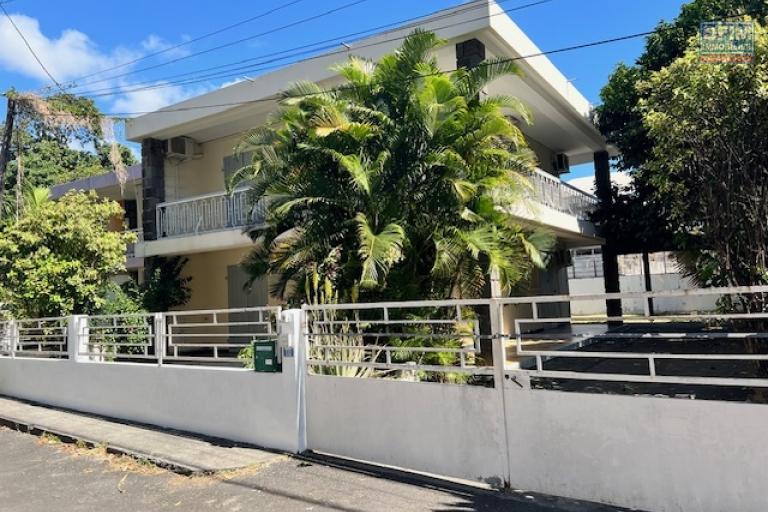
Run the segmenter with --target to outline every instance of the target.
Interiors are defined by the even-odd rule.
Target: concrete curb
[[[150,454],[136,451],[103,441],[99,441],[75,434],[28,423],[12,418],[0,417],[0,425],[10,429],[40,437],[47,435],[55,436],[65,444],[76,444],[80,443],[91,449],[99,447],[104,447],[107,453],[129,457],[139,461],[147,461],[159,467],[184,476],[214,474],[214,471],[187,465]]]

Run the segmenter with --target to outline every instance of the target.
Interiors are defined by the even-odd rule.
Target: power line
[[[263,12],[259,14],[210,32],[162,49],[128,61],[123,62],[112,67],[99,70],[95,72],[72,79],[70,83],[75,83],[81,80],[88,78],[131,65],[136,63],[180,48],[225,32],[265,17],[269,15],[307,0],[293,0]]]
[[[132,84],[133,85],[141,85],[147,83],[154,83],[159,80],[167,80],[179,77],[193,75],[211,70],[225,68],[265,58],[288,53],[298,50],[313,48],[309,51],[321,51],[325,49],[332,48],[337,45],[339,40],[350,42],[349,39],[379,31],[391,27],[406,28],[407,26],[399,27],[400,25],[417,20],[421,20],[427,16],[423,15],[400,20],[368,29],[311,43],[306,44],[288,49],[269,53],[225,64],[203,68],[193,71],[145,81]],[[487,5],[486,0],[474,0],[462,9],[435,17],[435,20],[457,15],[467,11],[479,8]],[[110,78],[94,81],[82,84],[77,87],[94,84],[111,80]],[[98,89],[90,92],[98,92],[116,89],[115,87],[109,87]],[[314,48],[312,47],[332,42],[335,43],[329,46]],[[496,3],[503,3],[510,0],[500,0]],[[543,0],[541,3],[553,0]],[[294,53],[292,56],[299,55]]]
[[[61,89],[62,85],[56,80],[31,46],[27,39],[12,18],[5,8],[4,3],[0,3],[0,9],[18,34],[38,64],[53,83]]]
[[[91,97],[108,96],[169,87],[177,85],[187,85],[217,78],[225,78],[239,76],[245,73],[282,67],[284,64],[268,65],[277,62],[327,49],[336,48],[339,40],[347,41],[351,38],[358,40],[371,36],[377,36],[419,25],[419,22],[402,25],[417,20],[423,21],[425,16],[418,16],[390,23],[369,29],[324,40],[227,64],[204,68],[194,71],[137,83],[127,87],[109,87],[87,91],[78,92],[78,94]],[[500,12],[434,28],[433,30],[440,30],[513,12],[555,1],[553,0],[538,0],[533,2],[508,9]],[[475,10],[488,4],[483,0],[476,0],[472,6],[429,19],[430,23]],[[314,60],[348,52],[350,48],[346,48],[303,59],[292,64],[308,62]],[[405,35],[354,47],[352,51],[405,39]],[[261,59],[273,57],[259,62],[236,67],[232,66]],[[223,70],[206,75],[194,76],[201,72],[212,71],[217,69]],[[397,28],[388,31],[370,34],[393,26]],[[182,80],[170,80],[191,75],[189,79]],[[331,41],[335,43],[320,47],[316,46]],[[498,0],[499,5],[511,0]]]
[[[153,65],[110,76],[96,81],[87,82],[81,85],[88,85],[103,82],[162,67],[195,57],[201,55],[213,52],[261,37],[304,24],[330,15],[335,13],[361,4],[371,0],[355,0],[342,5],[315,15],[309,16],[293,22],[256,34],[206,49],[195,52]]]
[[[357,86],[340,86],[334,88],[324,89],[313,93],[291,94],[284,92],[267,97],[244,101],[182,107],[166,108],[152,111],[125,112],[104,114],[113,117],[126,117],[134,115],[157,114],[215,108],[249,105],[285,99],[307,97],[338,92],[355,89]],[[583,49],[634,39],[652,34],[655,30],[595,41],[521,56],[497,60],[492,63],[480,63],[475,67],[480,67],[502,63],[506,63]],[[445,73],[456,72],[456,68],[418,75],[414,80]]]

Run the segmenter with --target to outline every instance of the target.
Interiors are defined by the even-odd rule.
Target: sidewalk
[[[40,406],[0,396],[0,424],[14,429],[37,434],[47,433],[66,440],[79,441],[89,445],[100,445],[106,447],[108,451],[150,461],[157,465],[185,474],[210,473],[243,468],[263,464],[281,458],[278,454],[247,447],[240,447],[230,444],[219,444],[204,439],[153,428],[122,423],[117,421]]]

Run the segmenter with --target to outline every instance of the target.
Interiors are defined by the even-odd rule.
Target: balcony
[[[250,203],[246,189],[240,189],[229,195],[223,192],[194,197],[182,200],[162,203],[158,205],[156,210],[158,231],[160,238],[167,238],[187,236],[234,229],[241,229],[247,225],[263,221],[265,213],[263,208],[252,209]]]
[[[263,223],[267,214],[263,206],[252,209],[247,189],[238,189],[231,195],[221,192],[158,204],[156,212],[159,240],[189,237],[206,234],[210,237],[215,237],[214,233],[239,232],[247,225]],[[589,224],[589,213],[598,205],[596,197],[568,184],[545,172],[538,170],[531,177],[532,190],[530,196],[535,212],[521,205],[519,215],[523,218],[534,220],[556,227],[563,225],[565,230],[591,235],[583,226]],[[220,239],[216,237],[216,243],[221,243]]]
[[[539,204],[546,206],[556,211],[570,215],[580,220],[589,220],[589,214],[597,207],[598,199],[593,195],[585,192],[563,181],[552,175],[537,169],[530,178],[533,187],[532,200]]]

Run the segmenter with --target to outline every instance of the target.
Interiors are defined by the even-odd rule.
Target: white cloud
[[[188,47],[175,47],[179,43],[172,43],[155,34],[151,34],[144,39],[141,43],[142,48],[148,53],[163,52],[163,56],[167,58],[175,58],[187,56],[190,53]],[[189,41],[189,36],[182,36],[182,42]]]
[[[66,29],[57,36],[50,36],[43,33],[37,19],[15,13],[12,18],[40,59],[59,82],[66,84],[71,80],[132,61],[143,56],[166,50],[158,59],[165,60],[188,55],[188,48],[173,48],[177,43],[170,42],[155,34],[148,35],[132,49],[123,46],[108,50],[102,49],[83,32],[73,29]],[[85,79],[81,87],[72,91],[81,92],[105,90],[113,90],[118,94],[101,97],[101,104],[109,106],[103,110],[125,113],[153,111],[204,92],[210,87],[190,87],[167,85],[160,81],[140,86],[165,85],[157,89],[130,90],[137,87],[131,84],[144,81],[141,77],[106,79],[111,75],[120,75],[145,63],[137,63],[109,71],[103,75]],[[0,68],[29,77],[41,80],[45,84],[50,84],[50,80],[41,67],[34,59],[18,34],[7,18],[0,18]],[[181,41],[189,41],[189,36],[183,35]]]
[[[196,95],[203,93],[207,89],[201,88],[186,88],[179,86],[169,86],[155,89],[146,89],[126,92],[119,96],[112,104],[112,111],[120,113],[129,113],[150,112],[169,105],[177,103]],[[126,86],[130,89],[130,84]]]
[[[135,57],[137,53],[121,48],[108,53],[101,51],[87,35],[77,30],[71,29],[64,30],[58,37],[49,37],[42,33],[38,20],[24,15],[12,15],[13,20],[28,41],[34,51],[56,79],[61,82],[113,66],[118,63]],[[50,82],[46,74],[32,56],[8,19],[4,17],[0,19],[0,66],[9,71]]]

